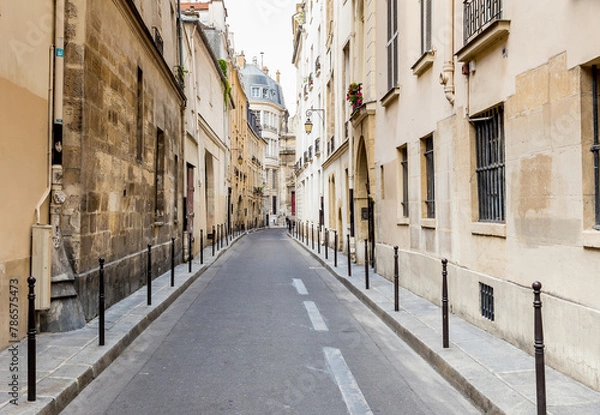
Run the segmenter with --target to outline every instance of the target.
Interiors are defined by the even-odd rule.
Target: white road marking
[[[339,349],[325,347],[323,350],[329,370],[333,375],[342,395],[350,415],[373,415],[373,414],[348,366]]]
[[[300,295],[308,295],[308,292],[302,280],[300,279],[293,279],[293,284],[296,289]]]
[[[304,305],[307,310],[314,329],[316,331],[328,331],[328,327],[325,323],[323,318],[314,302],[310,301],[304,301]]]

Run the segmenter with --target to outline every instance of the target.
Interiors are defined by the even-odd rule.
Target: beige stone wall
[[[519,74],[515,79],[515,93],[503,100],[506,148],[506,224],[490,225],[478,222],[474,143],[474,129],[464,117],[457,115],[438,121],[434,130],[436,197],[436,220],[424,227],[418,207],[423,196],[421,189],[421,150],[416,137],[408,140],[409,152],[410,217],[407,224],[393,225],[399,194],[395,183],[387,180],[379,218],[378,271],[389,278],[393,276],[393,244],[399,245],[400,282],[403,286],[437,304],[441,298],[441,257],[449,258],[449,286],[451,311],[491,332],[532,353],[533,331],[532,282],[539,279],[543,284],[543,308],[547,362],[554,367],[599,390],[600,350],[598,322],[600,315],[597,299],[600,294],[594,280],[600,267],[600,256],[590,235],[593,218],[590,209],[591,177],[591,77],[589,67],[567,67],[567,52],[548,58],[546,63]],[[494,321],[483,318],[480,311],[479,282],[493,286],[496,312]],[[380,164],[394,170],[394,159],[379,152]],[[459,106],[456,114],[463,114],[465,109]]]
[[[184,166],[180,109],[183,101],[172,78],[171,72],[123,2],[100,2],[79,0],[69,3],[65,80],[64,183],[67,199],[62,211],[61,226],[68,255],[78,277],[77,285],[87,318],[96,314],[98,258],[102,256],[107,261],[106,272],[108,280],[107,305],[111,305],[144,284],[147,244],[153,245],[153,276],[166,270],[170,261],[168,252],[171,236],[176,238],[179,252],[182,217],[181,195],[184,189],[183,172]],[[157,146],[159,130],[163,131],[162,184],[156,193]],[[143,128],[141,154],[137,150],[138,128],[138,99],[143,101],[142,123]],[[138,97],[138,68],[142,71],[143,97]],[[163,200],[162,214],[157,214],[157,197]],[[179,160],[176,172],[175,155]],[[165,43],[164,48],[175,47]]]
[[[18,1],[3,5],[0,14],[0,36],[3,40],[3,46],[0,51],[0,123],[2,130],[0,137],[0,190],[3,196],[0,200],[0,310],[0,349],[8,345],[9,340],[17,340],[26,336],[27,324],[27,279],[30,273],[31,226],[37,222],[35,207],[41,202],[40,223],[48,223],[48,204],[43,199],[48,183],[49,165],[48,98],[53,22],[52,1],[41,1],[36,6],[36,13],[30,13],[30,5]],[[11,337],[9,311],[10,302],[18,306],[18,324],[17,339]],[[10,301],[9,288],[17,288],[16,302]],[[17,284],[10,282],[16,279]]]

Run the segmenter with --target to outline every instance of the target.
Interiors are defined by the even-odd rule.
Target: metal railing
[[[464,29],[463,36],[465,45],[473,37],[482,32],[487,25],[489,23],[502,18],[503,10],[503,0],[463,0],[464,12]]]

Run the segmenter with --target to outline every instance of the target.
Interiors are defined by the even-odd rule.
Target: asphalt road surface
[[[95,380],[64,410],[62,414],[240,414],[247,415],[288,414],[325,415],[408,414],[476,414],[481,413],[394,334],[370,311],[281,229],[269,229],[245,236],[235,244],[198,279],[175,303],[144,331],[120,357]]]

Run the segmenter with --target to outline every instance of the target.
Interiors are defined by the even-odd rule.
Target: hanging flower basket
[[[362,84],[358,83],[351,83],[348,88],[346,100],[351,104],[353,112],[355,110],[363,104]]]

